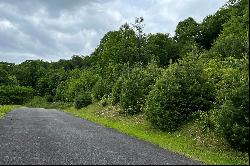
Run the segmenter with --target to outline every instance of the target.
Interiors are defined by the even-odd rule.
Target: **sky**
[[[177,23],[189,17],[193,17],[197,22],[201,22],[206,16],[215,12],[226,3],[226,0],[0,0],[0,61],[15,63],[20,63],[26,60],[34,60],[38,59],[46,61],[57,61],[60,59],[69,59],[74,55],[82,55],[80,56],[90,55],[99,44],[102,37],[109,31],[118,30],[120,26],[126,22],[133,23],[136,17],[143,17],[145,26],[144,31],[146,34],[159,32],[164,33],[168,33],[172,36],[174,36]]]

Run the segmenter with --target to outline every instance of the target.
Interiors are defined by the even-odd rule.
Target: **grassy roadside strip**
[[[0,105],[0,119],[4,117],[4,115],[11,111],[12,110],[21,106],[17,105]]]
[[[116,108],[112,107],[103,107],[99,104],[95,103],[79,110],[74,109],[76,108],[70,107],[63,110],[63,111],[71,114],[78,117],[86,119],[105,126],[111,128],[113,128],[119,131],[138,138],[158,145],[163,148],[182,154],[189,157],[193,159],[202,161],[206,164],[234,165],[249,165],[249,157],[247,153],[243,153],[234,151],[226,145],[221,140],[215,139],[212,134],[208,135],[204,135],[200,133],[198,128],[195,127],[199,125],[192,124],[185,127],[181,130],[177,132],[173,133],[169,133],[160,131],[152,128],[145,119],[142,115],[135,116],[131,117],[127,117],[119,115]]]

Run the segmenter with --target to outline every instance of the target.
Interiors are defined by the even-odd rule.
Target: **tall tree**
[[[156,34],[149,34],[147,40],[146,48],[147,56],[151,58],[152,59],[156,58],[154,59],[158,60],[158,64],[161,66],[165,66],[169,65],[170,61],[176,61],[179,57],[180,56],[177,44],[177,42],[167,34],[158,33]]]
[[[230,16],[230,10],[226,8],[221,8],[221,9],[217,11],[214,15],[210,15],[204,18],[203,22],[200,24],[199,29],[198,35],[195,40],[202,48],[209,50],[211,47],[213,43],[217,38],[221,32],[223,28],[223,25],[229,20]]]

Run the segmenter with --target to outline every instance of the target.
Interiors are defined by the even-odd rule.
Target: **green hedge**
[[[34,92],[32,88],[31,87],[13,86],[0,86],[0,103],[1,105],[8,104],[22,104],[33,98],[33,94]]]

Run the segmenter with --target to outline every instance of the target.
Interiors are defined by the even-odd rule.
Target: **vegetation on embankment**
[[[111,128],[115,129],[121,132],[152,143],[158,145],[163,148],[182,154],[196,160],[202,161],[206,164],[229,165],[247,165],[249,162],[249,158],[248,153],[236,151],[232,149],[225,139],[214,132],[201,128],[201,123],[205,123],[204,115],[200,114],[194,115],[197,119],[184,126],[179,130],[175,132],[164,132],[158,129],[152,127],[146,119],[144,114],[139,114],[132,116],[127,116],[120,113],[118,106],[111,106],[109,105],[103,106],[101,102],[92,104],[86,107],[79,109],[74,108],[72,104],[68,103],[49,103],[37,98],[36,101],[31,102],[25,106],[35,107],[52,108],[56,108],[77,117],[85,119],[105,126]]]
[[[220,137],[213,132],[205,131],[200,127],[199,121],[193,122],[189,124],[184,126],[178,131],[172,133],[164,132],[152,127],[145,119],[145,115],[141,114],[134,116],[126,116],[119,114],[117,107],[109,106],[104,107],[99,104],[95,103],[79,110],[72,107],[64,110],[66,112],[78,117],[83,118],[108,127],[113,128],[121,132],[158,145],[163,148],[167,149],[183,154],[196,160],[202,161],[206,164],[233,165],[245,164],[249,164],[249,158],[248,153],[245,153],[234,151],[226,141],[221,137]]]
[[[16,108],[21,107],[17,105],[0,105],[0,119],[4,117],[4,115]]]

